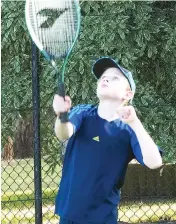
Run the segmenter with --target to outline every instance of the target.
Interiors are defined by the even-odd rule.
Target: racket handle
[[[64,84],[61,80],[59,83],[58,89],[60,97],[61,95],[64,99],[65,97],[65,91]],[[61,123],[65,123],[68,122],[68,113],[66,112],[62,113],[60,113],[60,119]]]

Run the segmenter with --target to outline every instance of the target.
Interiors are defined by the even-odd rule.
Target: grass
[[[16,194],[12,193],[14,192],[4,194],[1,198],[2,202],[2,206],[1,204],[2,209],[6,209],[8,206],[8,209],[14,209],[12,208],[20,209],[18,210],[24,209],[27,207],[32,207],[34,204],[35,197],[34,192],[26,192],[24,193],[20,191],[18,191],[14,193]],[[42,200],[45,205],[49,205],[54,204],[54,201],[57,193],[57,189],[53,190],[51,189],[49,190],[43,190],[42,195]]]
[[[19,160],[14,160],[9,163],[3,160],[1,164],[2,169],[1,178],[1,194],[2,192],[1,201],[2,201],[1,206],[2,209],[1,214],[1,223],[4,224],[14,223],[12,224],[21,223],[27,224],[30,223],[34,223],[35,216],[34,205],[35,200],[34,189],[34,163],[33,159],[23,159]],[[45,224],[45,220],[52,219],[52,223],[58,223],[58,217],[53,216],[55,210],[49,210],[50,207],[54,205],[54,202],[58,188],[58,184],[60,183],[61,173],[61,167],[57,167],[55,173],[51,175],[47,173],[49,165],[42,160],[42,198],[43,208],[45,212],[43,219]]]
[[[161,220],[168,220],[173,221],[171,220],[176,220],[176,212],[175,214],[176,208],[176,200],[165,200],[161,199],[161,200],[157,202],[139,201],[133,201],[122,203],[120,206],[119,214],[119,218],[121,221],[134,223],[149,222],[157,222]]]
[[[1,223],[4,224],[10,224],[8,223],[18,224],[22,223],[23,224],[35,223],[34,194],[34,164],[32,159],[27,159],[23,160],[13,161],[9,164],[3,161],[2,164],[2,199]],[[156,222],[160,220],[176,220],[176,200],[166,200],[154,201],[154,203],[147,201],[134,201],[126,202],[122,201],[120,205],[119,212],[119,217],[120,221],[132,223],[151,222]],[[53,175],[47,173],[48,165],[42,160],[42,199],[43,207],[42,205],[43,217],[43,224],[47,223],[51,223],[53,224],[58,223],[58,217],[54,215],[54,203],[61,175],[61,169],[62,168],[58,167]]]
[[[17,191],[27,192],[27,193],[31,191],[32,193],[34,190],[34,163],[33,159],[25,159],[21,160],[14,160],[9,163],[2,161],[2,165],[1,163],[2,168],[1,181],[2,179],[1,186],[2,194],[7,194],[13,192],[16,194]],[[54,174],[48,174],[47,172],[49,165],[47,164],[42,160],[42,189],[47,189],[49,188],[54,189],[58,188],[58,185],[60,181],[61,175],[61,167],[58,166]]]
[[[21,211],[17,210],[13,210],[14,213],[12,214],[13,213],[8,214],[8,213],[5,214],[3,210],[2,216],[1,218],[2,218],[1,224],[7,224],[11,223],[13,224],[17,224],[21,223],[22,224],[35,223],[35,213],[34,208],[30,208],[32,209],[28,209]],[[44,210],[43,219],[43,224],[47,223],[48,224],[50,223],[55,224],[57,223],[58,224],[59,218],[58,216],[54,216],[53,214],[54,210],[49,207],[47,207],[48,211],[45,211]],[[46,208],[44,209],[46,210]]]
[[[172,200],[164,200],[166,201],[155,202],[155,204],[154,204],[150,202],[135,202],[137,201],[121,203],[119,210],[119,217],[120,221],[132,223],[151,222],[157,222],[160,220],[176,220],[176,213],[173,211],[176,211],[176,201]],[[34,218],[35,214],[34,205],[33,203],[25,202],[25,206],[23,205],[22,207],[16,206],[10,206],[10,207],[6,205],[6,207],[2,209],[1,215],[2,219],[2,224],[7,224],[11,223],[15,224],[24,223],[22,224],[34,223]],[[56,216],[54,216],[54,202],[51,200],[45,200],[47,201],[43,201],[43,205],[42,209],[43,213],[43,223],[51,223],[53,224],[58,223],[59,218]],[[10,205],[10,203],[7,204]]]

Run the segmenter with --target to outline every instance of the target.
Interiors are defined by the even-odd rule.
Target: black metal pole
[[[41,157],[40,138],[40,105],[39,88],[38,67],[39,63],[38,62],[38,50],[35,44],[32,41],[32,87],[33,107],[33,133],[34,144],[33,142],[34,148],[34,177],[35,197],[35,224],[42,224],[42,196],[41,177]]]

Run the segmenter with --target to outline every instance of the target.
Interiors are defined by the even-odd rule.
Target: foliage
[[[165,2],[157,1],[142,2],[132,1],[81,1],[82,24],[79,39],[70,58],[66,73],[66,86],[67,92],[72,98],[73,104],[84,103],[97,103],[95,91],[96,87],[96,82],[91,73],[92,62],[101,56],[110,56],[120,61],[122,65],[133,71],[137,86],[134,104],[142,121],[155,140],[165,151],[165,160],[170,161],[175,160],[176,145],[175,140],[176,128],[175,124],[176,106],[175,107],[176,99],[176,46],[175,42],[176,36],[175,18],[176,10],[176,2],[169,1]],[[32,94],[31,71],[31,41],[25,24],[24,11],[24,1],[12,1],[10,4],[4,1],[2,4],[2,115],[2,124],[3,140],[9,133],[13,134],[17,128],[16,118],[31,120],[32,112]],[[40,95],[41,101],[40,105],[41,121],[41,143],[43,155],[54,170],[57,163],[60,163],[61,149],[62,145],[55,139],[53,128],[55,116],[52,110],[52,102],[53,96],[57,91],[57,79],[50,65],[40,56],[40,63],[39,71],[40,79]]]

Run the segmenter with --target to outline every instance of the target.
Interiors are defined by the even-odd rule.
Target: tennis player
[[[98,80],[97,85],[97,95],[99,102],[99,106],[87,105],[79,105],[71,109],[71,100],[69,96],[64,99],[58,95],[54,95],[53,107],[57,117],[55,124],[55,132],[58,139],[62,141],[68,139],[68,142],[64,160],[62,176],[55,206],[55,213],[60,216],[60,224],[118,224],[118,206],[120,199],[120,190],[123,185],[128,163],[135,158],[141,164],[151,169],[159,168],[162,164],[161,151],[154,142],[145,129],[136,114],[134,107],[126,105],[133,100],[135,89],[135,84],[132,75],[132,73],[122,67],[112,59],[108,57],[98,59],[93,66],[93,72]],[[59,119],[60,112],[70,111],[68,123],[61,123]]]

